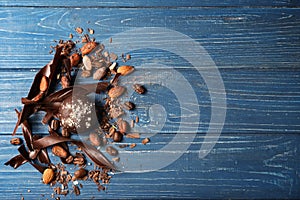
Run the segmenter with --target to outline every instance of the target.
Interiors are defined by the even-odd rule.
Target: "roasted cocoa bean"
[[[82,168],[78,169],[78,170],[74,172],[74,176],[76,179],[80,179],[85,177],[87,174],[88,173],[87,170],[83,169],[85,168]]]
[[[18,138],[12,138],[10,141],[11,144],[14,145],[18,145],[22,144],[22,139],[17,137]]]
[[[135,104],[129,101],[125,102],[124,101],[123,107],[124,109],[129,110],[133,110],[135,108]]]
[[[62,158],[66,158],[68,155],[67,151],[65,149],[58,145],[56,145],[52,147],[52,153],[57,156]]]
[[[139,94],[144,94],[146,91],[146,89],[144,88],[145,87],[139,84],[135,84],[134,83],[133,88],[135,91],[136,92]]]
[[[122,141],[123,137],[123,133],[122,135],[119,131],[116,131],[113,136],[113,140],[114,142],[118,142]]]
[[[118,154],[118,150],[111,146],[107,146],[106,148],[106,152],[110,155],[113,156],[117,156]]]
[[[96,133],[90,133],[89,135],[89,139],[92,145],[95,146],[100,146],[101,145],[101,141],[99,135]]]
[[[124,119],[119,119],[117,122],[118,130],[119,128],[120,133],[124,134],[128,132],[130,128],[130,127],[127,121],[123,120]]]

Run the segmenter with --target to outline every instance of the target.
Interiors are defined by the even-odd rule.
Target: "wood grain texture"
[[[250,71],[246,69],[238,70],[220,70],[226,90],[227,100],[227,104],[226,119],[223,130],[223,134],[228,133],[299,133],[300,129],[299,121],[300,103],[300,85],[299,81],[300,71],[296,71],[282,70],[273,72],[262,70]],[[14,127],[16,120],[16,116],[14,108],[21,108],[20,97],[27,96],[27,91],[23,88],[29,88],[36,71],[26,72],[20,70],[16,76],[14,72],[0,72],[0,86],[2,89],[0,92],[0,99],[2,103],[0,114],[1,133],[6,134],[10,134]],[[166,123],[163,131],[176,133],[181,121],[180,112],[180,102],[176,99],[171,101],[171,105],[163,102],[165,97],[172,99],[176,98],[172,92],[164,87],[159,86],[147,85],[149,93],[142,98],[135,99],[138,109],[131,114],[132,118],[137,114],[140,118],[142,123],[146,123],[150,120],[148,115],[149,109],[153,104],[159,104],[163,106],[168,114]],[[205,133],[210,123],[211,112],[210,108],[211,104],[209,97],[208,91],[200,75],[195,76],[195,71],[185,68],[180,70],[181,73],[190,80],[190,84],[198,97],[200,113],[200,125],[198,128],[198,133]],[[40,124],[43,113],[42,111],[33,123],[34,127],[40,132],[44,132],[48,129]],[[157,75],[169,72],[169,70],[157,69],[152,73]],[[195,126],[191,123],[182,125],[187,128]],[[195,113],[191,111],[188,117],[192,117]],[[196,122],[199,120],[194,118],[191,122]],[[164,95],[160,94],[163,90]]]
[[[221,136],[213,151],[204,159],[198,159],[198,152],[199,146],[203,141],[203,135],[198,134],[188,150],[184,152],[181,158],[164,169],[153,172],[143,173],[123,173],[114,175],[108,188],[107,192],[97,192],[94,183],[90,182],[83,182],[82,195],[77,198],[82,199],[90,199],[92,196],[98,199],[107,198],[164,198],[220,198],[224,199],[231,198],[295,198],[299,196],[299,186],[300,186],[298,174],[300,157],[299,156],[299,135],[284,134],[274,135],[263,134],[234,135]],[[44,185],[40,182],[41,176],[38,172],[32,169],[30,165],[24,165],[20,169],[14,170],[8,167],[1,167],[0,173],[1,187],[1,194],[5,194],[15,188],[15,192],[9,194],[9,198],[18,199],[22,194],[26,199],[35,196],[41,199],[49,198],[52,192],[48,185]],[[0,163],[2,166],[4,162],[16,153],[15,147],[9,144],[10,136],[1,136],[1,152]],[[169,138],[174,136],[169,134],[160,134],[158,141],[154,140],[148,145],[152,148],[158,149],[168,143]],[[17,182],[7,180],[7,178],[14,179],[13,177],[19,177]],[[146,147],[137,146],[135,151],[139,151]],[[66,199],[76,199],[74,194],[67,197]],[[30,194],[26,191],[30,189]],[[45,197],[41,197],[43,193]]]
[[[48,62],[52,57],[48,53],[52,40],[63,39],[68,39],[69,33],[74,32],[74,28],[78,26],[85,28],[94,28],[96,32],[95,36],[100,42],[118,33],[138,27],[165,27],[183,33],[199,42],[208,52],[219,68],[296,68],[299,61],[299,21],[300,16],[298,10],[293,8],[262,8],[258,9],[244,8],[236,9],[232,8],[226,9],[212,8],[208,9],[191,7],[180,9],[129,9],[116,9],[86,8],[78,9],[56,8],[0,8],[1,18],[0,23],[1,43],[3,47],[0,52],[2,56],[0,62],[2,68],[38,68]],[[174,58],[158,55],[157,59],[163,61]],[[148,52],[143,52],[139,58],[150,59]],[[176,66],[184,65],[179,61]]]
[[[174,69],[186,78],[197,96],[200,112],[199,127],[196,123],[184,124],[186,128],[190,127],[197,129],[197,134],[190,146],[176,162],[158,171],[146,173],[122,173],[114,175],[106,193],[98,193],[94,183],[85,182],[82,194],[76,199],[105,198],[223,198],[292,198],[296,199],[300,197],[299,156],[300,78],[300,45],[299,41],[300,23],[299,1],[190,1],[134,1],[130,2],[120,1],[23,1],[0,1],[0,167],[0,199],[20,199],[22,195],[27,199],[49,199],[52,190],[40,182],[40,174],[27,165],[15,170],[2,165],[17,152],[16,147],[9,145],[10,136],[16,121],[14,108],[21,108],[20,98],[26,95],[37,70],[50,61],[53,55],[48,54],[49,46],[54,44],[53,39],[68,39],[68,35],[78,26],[95,29],[95,37],[100,42],[119,33],[139,27],[159,27],[171,29],[187,35],[199,43],[206,49],[218,68],[224,82],[227,106],[226,119],[222,133],[213,150],[203,159],[198,159],[198,154],[208,128],[211,116],[211,103],[209,92],[203,79],[191,64],[179,56],[169,52],[150,48],[131,52],[132,60],[128,63],[138,67],[151,62],[149,70],[158,77],[162,74],[168,74],[171,70],[155,67],[161,63]],[[145,147],[138,145],[135,151],[142,154],[144,148],[159,149],[167,144],[176,135],[181,117],[180,111],[182,107],[172,92],[158,84],[148,85],[150,93],[144,98],[135,98],[140,107],[136,111],[141,118],[141,123],[146,125],[149,120],[148,112],[152,104],[162,104],[168,113],[166,124],[160,132],[151,138],[151,143]],[[40,125],[42,112],[31,119],[35,133],[46,134],[47,127]],[[151,47],[151,41],[146,35],[143,41]],[[207,72],[210,77],[216,77],[207,66]],[[189,52],[191,57],[198,57],[191,48]],[[66,198],[73,199],[77,198],[72,194]]]

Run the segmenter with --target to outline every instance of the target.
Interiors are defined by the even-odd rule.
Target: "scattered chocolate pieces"
[[[76,196],[80,195],[80,190],[78,186],[77,185],[73,185],[73,190]]]
[[[50,128],[55,131],[59,129],[60,125],[60,121],[56,119],[52,119],[54,120],[51,120],[51,123]]]
[[[140,133],[130,133],[131,128],[138,122],[138,117],[129,123],[120,117],[135,109],[135,104],[128,100],[124,102],[120,97],[126,93],[127,88],[118,84],[124,77],[134,72],[135,67],[128,65],[118,66],[118,58],[126,61],[131,59],[131,54],[123,54],[119,57],[114,53],[106,50],[103,44],[96,42],[94,38],[90,38],[89,34],[93,35],[95,30],[88,28],[85,35],[83,28],[76,26],[75,30],[80,36],[76,43],[71,40],[74,36],[70,32],[68,41],[58,40],[56,46],[51,46],[51,51],[55,52],[54,58],[37,73],[27,96],[21,99],[24,106],[21,112],[17,111],[18,119],[12,135],[16,133],[17,128],[21,125],[24,139],[24,145],[21,138],[12,138],[10,143],[14,145],[21,145],[18,149],[19,153],[4,164],[16,168],[28,162],[42,174],[42,182],[53,187],[52,198],[60,199],[59,195],[67,195],[71,193],[80,195],[80,189],[84,186],[79,182],[90,179],[96,184],[99,191],[107,189],[104,184],[108,184],[111,178],[108,173],[116,170],[114,163],[120,161],[119,152],[114,146],[125,138],[132,139],[140,139]],[[32,130],[27,119],[38,111],[42,111],[46,113],[42,121],[43,125],[48,123],[49,135],[41,137]],[[97,106],[86,97],[91,93],[102,94],[106,95],[101,105],[97,109],[97,113],[93,109]],[[92,77],[97,83],[74,85],[75,77],[77,73],[82,77],[87,78]],[[72,135],[82,131],[87,133],[87,138],[83,141],[72,139]],[[48,149],[50,149],[53,155],[58,157],[62,161],[55,165],[49,158]],[[134,84],[133,89],[140,94],[144,94],[146,90],[141,84]],[[119,148],[135,147],[136,143],[130,144],[117,144]],[[65,163],[76,169],[74,173],[67,171]],[[99,149],[104,148],[111,160],[105,157]],[[149,142],[149,138],[145,138],[141,143],[145,144]],[[97,114],[97,120],[91,117],[92,112]],[[94,164],[94,170],[89,170],[87,166]],[[72,146],[77,146],[76,152],[70,150]],[[83,46],[77,47],[78,43]]]

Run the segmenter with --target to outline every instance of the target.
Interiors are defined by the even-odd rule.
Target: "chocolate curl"
[[[61,52],[64,46],[60,46],[56,48],[56,52],[54,57],[52,61],[43,67],[36,75],[33,82],[30,90],[28,94],[27,99],[32,99],[40,93],[39,88],[42,77],[44,76],[48,77],[49,81],[49,86],[44,95],[46,96],[49,91],[49,90],[56,82],[57,75],[59,70],[58,69],[61,64],[62,57]],[[35,112],[35,105],[30,104],[28,105],[24,105],[15,127],[12,134],[14,136],[19,125],[31,115]]]
[[[66,88],[60,90],[51,94],[45,98],[42,102],[38,102],[37,105],[41,106],[43,109],[41,110],[45,110],[45,108],[49,108],[53,107],[53,104],[50,103],[56,103],[63,102],[64,100],[72,95],[74,91],[76,92],[74,95],[86,95],[93,92],[98,93],[106,91],[109,85],[107,82],[98,82],[100,83],[91,84],[87,84],[75,86],[73,86]]]
[[[20,154],[14,157],[7,162],[6,161],[5,165],[9,165],[15,169],[24,164],[27,162],[28,162],[40,171],[43,171],[44,168],[41,166],[32,162],[32,160],[29,156],[29,154],[26,149],[24,145],[21,145],[18,149],[18,150],[20,153]],[[23,136],[25,140],[27,146],[29,150],[30,151],[34,151],[32,144],[33,138],[30,126],[27,120],[26,120],[21,124],[22,128]],[[50,162],[47,151],[44,149],[43,149],[39,151],[37,155],[38,159],[41,163],[49,164]],[[15,109],[17,115],[20,116],[20,112],[19,111]]]
[[[45,115],[42,120],[42,124],[44,125],[48,123],[51,118],[53,118],[54,115],[53,112],[48,111]]]
[[[65,67],[64,68],[66,71],[66,76],[69,81],[71,81],[71,70],[72,66],[71,68],[71,63],[69,58],[67,58],[63,60],[63,62]]]
[[[47,149],[41,149],[38,154],[37,157],[37,158],[39,161],[40,162],[46,164],[50,164],[50,160],[48,154]]]
[[[72,95],[87,95],[93,92],[98,93],[106,91],[109,86],[109,83],[105,82],[99,82],[99,83],[74,86],[68,87],[51,94],[45,98],[42,102],[38,102],[36,105],[35,109],[39,110],[46,111],[47,114],[45,116],[42,121],[43,124],[46,124],[54,115],[57,112],[60,105],[64,100],[68,98]]]
[[[87,84],[83,85],[73,86],[66,88],[60,90],[51,94],[44,98],[44,100],[40,102],[33,101],[28,99],[29,98],[23,98],[21,99],[25,106],[29,105],[34,107],[34,110],[43,110],[47,111],[51,108],[54,112],[59,105],[58,102],[63,102],[64,100],[72,95],[75,89],[76,94],[82,95],[86,95],[90,93],[94,92],[98,94],[102,92],[106,91],[109,86],[109,83],[105,82],[98,82],[100,83],[91,84]],[[47,117],[43,123],[46,123],[51,117],[52,116],[47,116]],[[52,103],[57,103],[57,105],[55,109],[55,104]]]
[[[7,165],[9,165],[15,169],[16,169],[20,166],[26,163],[28,160],[24,158],[21,154],[18,155],[12,158],[4,164]]]
[[[5,163],[5,165],[9,165],[15,169],[24,164],[27,162],[28,162],[41,173],[47,168],[35,163],[29,158],[29,154],[26,149],[25,146],[26,145],[21,145],[18,149],[18,150],[20,154],[14,157]]]
[[[31,129],[29,124],[27,120],[26,120],[21,124],[23,136],[25,140],[27,146],[30,151],[33,151],[32,144],[32,139],[33,141]],[[15,110],[19,118],[20,113],[16,108]]]
[[[94,147],[88,144],[72,139],[59,136],[51,135],[47,136],[46,136],[33,142],[33,145],[35,149],[43,149],[56,144],[64,142],[71,142],[81,148],[84,153],[97,165],[101,167],[107,167],[111,169],[115,170],[115,166],[99,151]]]
[[[22,124],[21,124],[24,140],[25,138],[26,145],[29,150],[30,151],[34,151],[32,144],[32,140],[33,141],[35,140],[32,134],[32,132],[29,124],[27,120],[24,120]],[[46,149],[42,149],[38,152],[37,156],[38,160],[42,163],[49,164],[50,162],[50,160]],[[15,109],[16,112],[19,118],[20,113],[19,111]]]
[[[48,167],[44,167],[35,163],[30,159],[29,154],[26,150],[25,146],[23,145],[21,145],[18,149],[18,150],[22,156],[24,158],[35,168],[41,173],[43,173],[43,171]]]
[[[102,92],[106,91],[109,86],[109,83],[105,82],[98,82],[100,83],[90,84],[80,85],[66,88],[62,89],[47,96],[40,102],[33,101],[28,99],[29,98],[22,98],[22,103],[26,104],[25,105],[24,107],[28,106],[35,112],[39,110],[41,110],[46,111],[46,115],[44,117],[42,121],[43,124],[46,124],[54,115],[54,113],[57,113],[57,110],[60,105],[60,103],[64,101],[64,100],[72,95],[75,89],[75,93],[80,95],[86,95],[90,93],[94,92],[98,94]],[[13,134],[15,133],[16,129],[15,129]],[[18,118],[20,119],[20,114]]]

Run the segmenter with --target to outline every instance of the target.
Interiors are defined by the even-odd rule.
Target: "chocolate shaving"
[[[36,75],[33,82],[30,90],[27,97],[28,100],[32,99],[40,93],[39,88],[40,82],[43,76],[45,76],[49,78],[49,84],[50,86],[48,90],[46,90],[44,95],[46,96],[48,92],[52,89],[54,84],[56,84],[56,81],[53,81],[57,78],[58,70],[59,66],[61,63],[62,58],[61,53],[63,46],[60,46],[56,48],[56,52],[53,60],[42,68]],[[31,105],[24,105],[20,115],[19,114],[18,120],[14,129],[12,135],[15,135],[17,129],[20,124],[35,112],[34,107],[36,106],[29,104]]]
[[[32,133],[29,125],[27,120],[24,120],[22,124],[21,124],[23,135],[24,138],[27,146],[30,151],[33,151],[33,149],[31,145],[32,139]],[[20,116],[20,113],[16,108],[15,111],[18,117]]]
[[[50,160],[48,154],[47,149],[41,149],[38,154],[37,158],[39,162],[46,164],[49,164],[50,162]]]
[[[115,168],[113,164],[99,151],[94,147],[88,144],[72,139],[63,137],[56,135],[48,135],[50,136],[46,136],[33,142],[33,145],[35,149],[41,149],[46,148],[53,145],[64,142],[71,142],[81,148],[84,153],[96,164],[100,167],[107,167],[115,170]]]
[[[118,123],[118,130],[114,130],[115,134],[111,135],[109,130],[114,126],[112,123],[117,117],[115,110],[120,107],[118,114],[124,114],[122,109],[115,100],[118,96],[111,92],[117,88],[120,76],[126,73],[121,71],[121,67],[116,70],[117,63],[116,62],[111,65],[111,61],[118,59],[114,53],[102,52],[104,48],[103,44],[99,49],[94,47],[99,44],[94,41],[94,39],[90,41],[88,34],[83,36],[87,43],[81,48],[76,50],[74,42],[70,40],[66,41],[60,40],[57,46],[52,48],[56,50],[54,57],[51,62],[44,66],[35,76],[27,97],[21,98],[21,101],[24,105],[22,111],[15,110],[18,116],[18,120],[12,134],[15,135],[17,128],[21,125],[25,143],[18,148],[19,153],[4,164],[16,168],[26,163],[30,164],[40,172],[43,173],[45,169],[50,167],[56,170],[55,174],[56,178],[51,183],[52,186],[59,182],[65,188],[72,178],[70,174],[64,170],[62,163],[74,164],[84,168],[88,157],[94,163],[95,167],[99,167],[102,171],[94,170],[89,176],[98,186],[99,191],[105,188],[99,182],[107,184],[111,176],[106,173],[112,170],[117,170],[112,161],[105,157],[103,153],[88,143],[70,138],[71,133],[79,133],[82,127],[84,132],[93,130],[97,132],[105,141],[109,138],[115,141],[120,141],[123,136],[120,132],[128,132],[123,130],[122,126]],[[97,83],[74,86],[75,78],[83,63],[86,68],[88,66],[90,71],[82,71],[91,74],[93,68],[101,68],[105,73],[108,69],[108,64],[110,71],[105,78],[114,75],[113,80],[103,79],[103,74],[98,78],[94,74],[93,79],[102,81]],[[33,133],[28,120],[30,116],[39,111],[44,111],[45,115],[42,120],[42,124],[49,124],[49,136],[40,136]],[[91,102],[88,96],[91,92],[98,94],[105,91],[108,95],[104,100],[106,104],[102,105]],[[61,159],[61,163],[55,165],[51,162],[47,149],[52,147],[52,153]],[[70,143],[77,146],[82,152],[76,152],[74,156],[69,149]],[[58,81],[60,81],[63,89],[55,91]],[[89,58],[93,64],[91,65],[86,65],[85,58]],[[78,185],[74,189],[76,195],[80,193]],[[65,190],[56,194],[67,194],[69,190]],[[63,130],[60,133],[58,122]],[[96,112],[97,118],[90,114]],[[129,111],[133,105],[127,105]],[[70,56],[71,53],[78,56],[74,57]],[[98,124],[100,129],[94,129]],[[111,156],[118,155],[111,152]],[[95,146],[103,146],[100,143]],[[95,63],[99,63],[98,65],[92,66]],[[49,123],[50,121],[58,124]],[[85,56],[83,60],[81,56]]]
[[[27,162],[27,159],[26,159],[20,154],[12,158],[4,164],[7,165],[9,165],[15,169],[24,164]]]
[[[40,102],[36,102],[28,99],[29,98],[22,98],[22,103],[26,103],[25,104],[24,108],[28,106],[30,107],[32,114],[37,111],[41,110],[47,112],[45,116],[42,121],[43,124],[45,124],[53,117],[53,113],[56,113],[59,106],[61,102],[65,101],[64,100],[72,95],[74,91],[74,88],[76,93],[74,95],[78,94],[82,95],[86,95],[93,92],[98,93],[106,91],[109,86],[109,83],[105,82],[99,82],[99,83],[74,86],[68,87],[53,93],[44,98],[44,100]],[[23,112],[22,111],[18,118],[22,121],[21,117]],[[15,134],[15,130],[14,133],[12,134]]]
[[[20,154],[14,157],[5,163],[5,165],[9,165],[15,169],[24,164],[27,162],[28,162],[34,167],[41,173],[43,173],[43,171],[47,168],[33,162],[29,157],[29,153],[27,151],[25,147],[25,145],[21,145],[18,149],[18,150]]]
[[[42,122],[44,125],[48,123],[49,121],[53,116],[53,112],[48,111],[45,115],[42,120]]]
[[[106,167],[110,169],[116,170],[115,166],[99,151],[94,147],[88,144],[72,139],[59,136],[58,134],[53,131],[51,131],[50,135],[39,139],[35,140],[31,143],[34,150],[38,152],[38,155],[40,155],[44,156],[44,159],[47,160],[49,159],[46,150],[46,148],[56,144],[61,144],[66,142],[70,142],[76,145],[81,148],[84,153],[97,165],[100,167]],[[36,163],[32,162],[36,158],[34,157],[30,158],[29,154],[30,153],[26,150],[25,145],[21,145],[18,150],[20,154],[14,157],[7,162],[6,161],[5,165],[9,165],[15,169],[24,164],[28,162],[39,171],[43,174],[45,167]],[[65,162],[67,161],[63,160],[61,160]],[[50,163],[49,161],[48,164]]]
[[[46,149],[42,149],[36,152],[35,157],[30,158],[29,154],[26,149],[25,145],[21,145],[18,150],[20,154],[12,158],[12,159],[5,163],[5,165],[9,165],[13,167],[13,168],[17,168],[27,162],[28,162],[40,171],[43,171],[43,167],[32,162],[32,160],[36,158],[42,163],[49,164],[50,160]],[[33,147],[32,143],[36,138],[37,137],[33,138],[31,129],[27,120],[24,120],[21,124],[24,140],[25,138],[26,145],[28,149],[31,153],[35,151]],[[15,110],[17,115],[19,117],[21,113],[17,110]]]
[[[63,62],[65,67],[64,68],[66,71],[66,76],[70,82],[71,80],[71,70],[72,66],[71,68],[71,63],[69,58],[67,58],[63,60]]]
[[[83,143],[72,139],[61,137],[56,133],[54,131],[50,131],[50,135],[37,140],[33,139],[31,130],[27,121],[28,120],[23,120],[21,124],[24,138],[29,151],[33,152],[35,151],[35,155],[30,157],[24,146],[19,149],[20,155],[16,156],[6,163],[5,164],[16,168],[25,163],[28,162],[40,171],[44,169],[41,166],[31,161],[36,158],[42,163],[49,164],[50,162],[47,152],[46,148],[55,144],[59,143],[68,153],[70,155],[68,147],[64,142],[71,142],[75,144],[81,148],[87,155],[87,156],[99,166],[103,167],[107,167],[111,169],[116,169],[105,156],[100,152],[92,146]],[[41,102],[35,102],[35,104],[30,105],[34,111],[43,110],[47,112],[43,120],[43,123],[47,123],[52,117],[53,113],[57,113],[57,110],[59,106],[65,99],[70,97],[73,93],[73,89],[76,88],[76,92],[80,94],[88,94],[94,91],[94,92],[99,93],[106,90],[108,86],[108,83],[102,82],[95,84],[90,84],[73,87],[69,87],[58,91],[48,96]],[[21,120],[22,113],[21,113],[16,110],[19,119]],[[66,161],[62,159],[63,162],[66,163]],[[25,104],[24,108],[27,106]]]
[[[29,150],[30,151],[34,151],[33,147],[32,146],[32,141],[33,141],[38,138],[37,137],[33,137],[32,134],[32,132],[29,124],[27,120],[23,120],[25,121],[21,124],[24,140],[25,139],[27,147]],[[46,149],[43,149],[37,153],[37,157],[40,162],[42,163],[49,164],[50,162],[50,160]],[[15,110],[18,116],[20,115],[20,112],[17,110]]]

